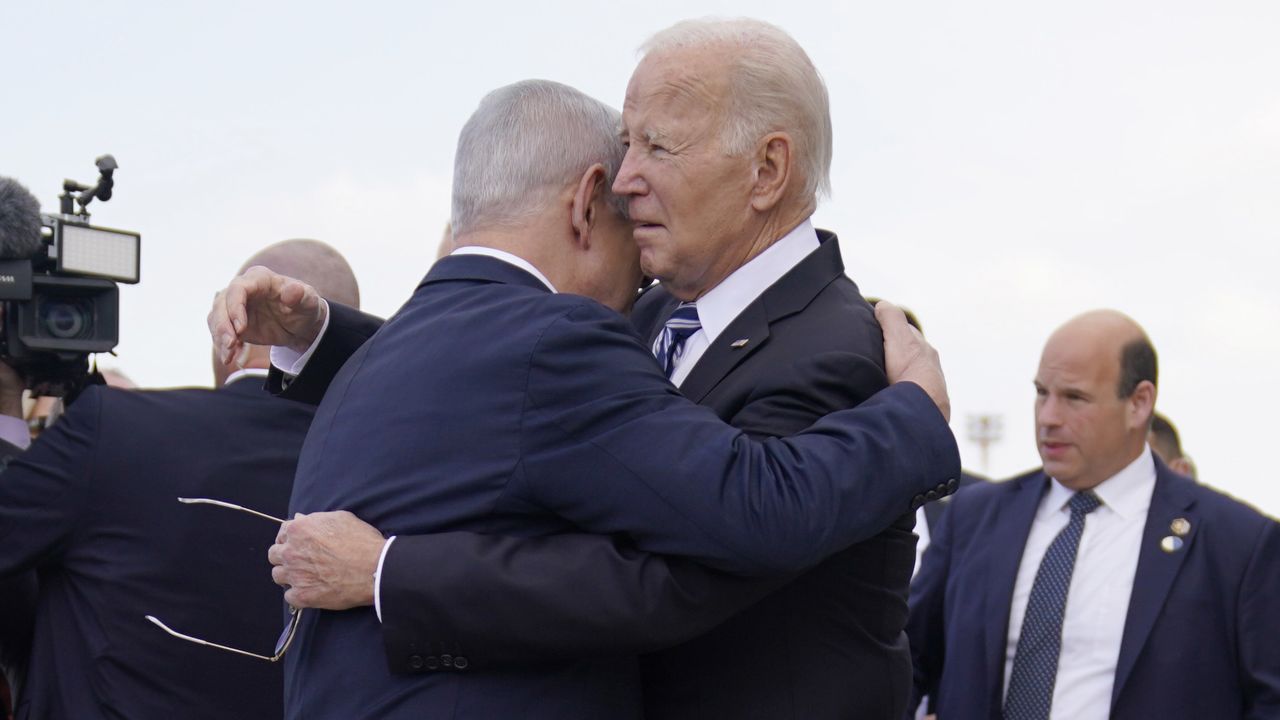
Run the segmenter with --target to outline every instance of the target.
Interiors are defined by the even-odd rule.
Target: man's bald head
[[[291,239],[274,244],[258,252],[241,267],[240,273],[252,266],[263,266],[279,274],[300,280],[314,287],[323,298],[356,308],[360,307],[359,290],[354,273],[343,256],[330,246],[320,241],[309,239]]]
[[[1111,310],[1097,310],[1077,316],[1056,330],[1045,345],[1035,382],[1037,443],[1047,473],[1074,490],[1090,489],[1121,470],[1138,457],[1145,445],[1155,402],[1157,367],[1155,350],[1143,329],[1127,315]]]
[[[358,284],[351,268],[343,256],[330,246],[320,241],[308,239],[291,239],[274,244],[258,252],[243,265],[238,274],[252,266],[263,266],[279,274],[294,278],[314,287],[321,297],[359,309],[360,299]],[[222,386],[229,375],[239,369],[269,367],[269,347],[245,345],[243,351],[226,364],[220,363],[215,350],[213,363],[216,386]]]
[[[1055,331],[1046,345],[1045,354],[1049,353],[1052,348],[1055,353],[1093,353],[1098,356],[1092,360],[1105,365],[1108,354],[1117,364],[1117,398],[1128,398],[1143,380],[1157,386],[1157,361],[1154,347],[1142,327],[1130,317],[1117,311],[1104,309],[1087,312],[1070,320]]]

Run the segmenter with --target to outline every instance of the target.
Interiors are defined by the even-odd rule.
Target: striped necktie
[[[654,342],[652,349],[665,374],[670,378],[675,365],[682,356],[686,340],[701,328],[695,303],[685,302],[679,305],[668,319]]]
[[[1046,552],[1038,569],[1029,598],[1016,650],[1003,713],[1004,720],[1049,720],[1059,660],[1065,605],[1086,516],[1102,504],[1093,491],[1077,492],[1069,501],[1071,515],[1068,524],[1055,538]]]

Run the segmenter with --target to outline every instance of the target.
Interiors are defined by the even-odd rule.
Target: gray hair
[[[619,112],[569,86],[546,80],[525,80],[490,92],[461,130],[455,158],[452,198],[452,226],[455,237],[489,225],[515,223],[542,210],[553,194],[579,179],[593,164],[604,164],[610,188],[626,150],[618,138]],[[610,193],[610,201],[620,212],[624,204]]]
[[[805,196],[812,199],[830,194],[830,170],[832,154],[832,128],[828,94],[823,80],[806,53],[792,37],[775,25],[749,18],[705,18],[683,21],[657,33],[641,46],[641,55],[658,54],[673,50],[700,47],[726,47],[732,51],[728,95],[721,138],[727,152],[736,156],[752,151],[763,136],[772,131],[786,131],[792,135],[797,165],[804,179]]]

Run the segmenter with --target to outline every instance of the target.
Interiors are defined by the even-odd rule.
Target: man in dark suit
[[[265,654],[281,628],[280,591],[266,580],[263,554],[277,530],[269,521],[217,507],[179,505],[177,497],[216,498],[280,517],[285,513],[299,450],[314,409],[271,397],[263,388],[268,348],[247,347],[226,363],[214,362],[218,389],[139,391],[93,386],[0,475],[0,572],[8,595],[17,587],[39,587],[24,622],[30,633],[18,654],[29,660],[26,684],[18,689],[17,718],[279,718],[282,711],[282,673],[277,665],[199,646],[170,637],[143,617],[151,613],[182,633]],[[331,296],[358,304],[356,282],[343,258],[327,246],[311,240],[293,240],[268,247],[249,262],[307,278]],[[3,388],[21,390],[21,380],[8,371]],[[18,445],[27,427],[17,421]]]
[[[1249,507],[1170,471],[1146,446],[1156,394],[1156,356],[1149,340],[1133,320],[1114,312],[1090,312],[1067,323],[1048,339],[1036,377],[1036,433],[1044,469],[1003,483],[977,485],[954,497],[912,586],[910,627],[917,691],[930,696],[938,716],[947,720],[1045,718],[1141,720],[1148,718],[1268,718],[1280,716],[1280,643],[1275,642],[1280,606],[1280,525]]]
[[[648,345],[660,353],[665,327],[683,301],[696,301],[698,325],[667,369],[684,394],[755,438],[796,434],[833,409],[855,406],[885,386],[883,350],[873,312],[845,274],[836,236],[813,229],[809,219],[828,174],[832,141],[824,86],[803,50],[786,33],[759,22],[684,23],[656,37],[631,82],[622,119],[629,148],[613,190],[628,199],[644,269],[664,282],[640,299],[632,319]],[[469,648],[468,657],[515,662],[648,651],[685,643],[643,658],[645,712],[651,718],[717,717],[824,718],[901,716],[910,693],[910,660],[905,638],[906,594],[915,556],[911,517],[905,515],[879,535],[843,551],[803,575],[750,585],[666,558],[638,554],[603,537],[568,536],[520,543],[493,538],[460,535],[412,539],[414,554],[389,555],[388,567],[395,571],[400,557],[433,569],[430,585],[415,582],[409,572],[385,573],[383,596],[398,599],[382,618],[392,667],[404,667],[413,647],[437,642]],[[709,94],[670,104],[668,90],[696,77],[712,82]],[[755,85],[729,86],[735,66],[750,66],[767,75]],[[746,122],[748,137],[728,139],[724,128]],[[742,118],[721,118],[718,108],[737,108]],[[768,593],[766,600],[726,622],[735,612]],[[565,592],[589,584],[598,589],[590,594]]]
[[[870,307],[845,273],[836,236],[810,225],[819,191],[827,186],[832,135],[824,85],[803,49],[782,31],[758,21],[684,22],[653,37],[629,84],[623,114],[623,137],[630,147],[613,189],[627,199],[644,270],[663,282],[638,301],[632,320],[648,345],[660,351],[668,321],[693,310],[699,323],[669,373],[683,394],[754,437],[779,437],[797,433],[831,410],[857,405],[885,386],[880,334]],[[642,657],[645,712],[648,718],[898,718],[909,699],[911,670],[904,628],[915,541],[911,516],[903,516],[876,536],[829,557],[800,576],[748,589],[657,558],[612,549],[608,538],[570,538],[520,545],[490,539],[454,537],[424,540],[419,560],[434,569],[435,581],[402,605],[416,614],[402,621],[425,637],[444,637],[487,654],[515,659],[662,649]],[[593,597],[567,594],[593,577],[618,579]],[[730,619],[731,612],[766,591],[775,591]],[[464,612],[449,599],[463,593],[470,599]]]
[[[328,388],[300,463],[292,507],[305,512],[345,507],[392,538],[379,573],[397,588],[432,582],[430,569],[418,561],[413,533],[454,529],[533,536],[565,532],[576,526],[604,534],[625,534],[643,548],[691,557],[721,569],[748,574],[775,574],[798,569],[888,526],[904,505],[876,499],[885,493],[938,494],[935,477],[907,458],[915,447],[955,470],[950,442],[935,422],[898,437],[898,426],[868,446],[853,419],[884,415],[912,388],[890,387],[861,409],[833,415],[788,442],[768,441],[758,446],[673,391],[647,347],[612,313],[569,292],[598,296],[620,311],[631,304],[639,275],[628,225],[613,222],[607,175],[599,164],[573,169],[568,185],[573,208],[543,203],[537,193],[518,193],[535,204],[520,226],[504,228],[483,217],[469,221],[458,197],[467,198],[475,165],[520,155],[505,148],[555,147],[559,135],[572,146],[612,143],[616,117],[599,124],[556,110],[585,102],[576,93],[550,83],[524,83],[490,94],[462,133],[456,165],[454,231],[460,250],[437,264],[409,303],[354,354]],[[457,713],[461,716],[636,717],[640,710],[634,660],[623,655],[609,660],[531,663],[517,670],[480,673],[480,660],[444,643],[423,642],[392,667],[417,671],[446,670],[417,680],[368,672],[346,685],[343,673],[382,664],[383,637],[396,637],[399,620],[412,614],[396,593],[377,594],[377,534],[369,562],[351,575],[366,588],[350,605],[308,597],[315,565],[326,553],[314,552],[317,515],[287,523],[271,555],[291,603],[339,608],[375,601],[385,623],[381,631],[372,608],[313,614],[302,626],[288,661],[287,700],[291,714],[365,712],[387,717],[412,712]],[[865,358],[832,352],[816,361],[834,384],[858,378]],[[365,404],[385,408],[394,398],[413,398],[378,427],[369,426]],[[865,506],[855,509],[841,498],[856,484]],[[839,285],[827,303],[861,298]],[[885,462],[874,483],[850,480]],[[745,460],[753,468],[749,477],[738,473]],[[468,154],[485,138],[479,159]],[[387,427],[412,434],[398,439]],[[543,192],[566,193],[552,184]],[[898,315],[898,334],[908,330]]]

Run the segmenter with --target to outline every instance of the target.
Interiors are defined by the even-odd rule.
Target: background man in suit
[[[831,454],[804,451],[830,439],[816,431],[837,419],[860,417],[862,410],[836,414],[791,441],[793,450],[776,454],[777,440],[759,445],[772,458],[745,479],[735,473],[740,461],[715,460],[733,437],[733,457],[750,459],[756,453],[742,435],[673,392],[648,349],[612,314],[568,291],[597,296],[619,310],[631,305],[639,275],[629,226],[610,220],[614,202],[602,166],[580,157],[621,156],[615,134],[617,118],[569,88],[533,81],[492,92],[463,130],[456,162],[454,228],[460,250],[436,264],[411,301],[352,357],[328,388],[302,457],[292,507],[305,511],[346,507],[384,532],[395,534],[380,572],[384,585],[370,584],[383,538],[374,531],[366,561],[354,574],[357,606],[381,596],[382,633],[372,610],[313,614],[287,664],[290,712],[343,714],[348,706],[377,714],[431,710],[492,717],[518,712],[549,716],[621,717],[639,714],[638,696],[621,674],[634,660],[531,663],[518,672],[478,674],[472,658],[437,642],[421,643],[407,658],[410,670],[462,669],[468,677],[434,675],[417,682],[368,672],[349,688],[340,684],[351,668],[380,664],[381,635],[396,636],[399,619],[412,613],[399,589],[432,583],[432,569],[418,559],[412,532],[454,528],[532,536],[566,531],[568,521],[604,534],[626,532],[642,547],[692,556],[725,569],[754,572],[756,552],[791,554],[795,539],[773,527],[791,518],[821,540],[801,563],[771,562],[758,568],[775,573],[798,568],[890,524],[902,502],[866,508],[833,524],[826,519],[843,501],[810,496],[815,483],[844,485],[871,465],[857,447],[838,466]],[[502,225],[494,222],[492,201],[470,205],[480,170],[528,154],[526,148],[547,148],[551,157],[522,157],[556,179],[510,192],[531,206]],[[314,515],[287,523],[271,555],[291,603],[348,608],[309,597],[316,536]],[[862,357],[832,352],[824,368],[831,383],[848,383],[870,362]],[[413,399],[372,436],[364,405],[385,406],[391,397]],[[930,443],[907,435],[872,452],[899,459],[914,445],[937,457]],[[840,285],[824,303],[862,302]],[[760,191],[779,199],[788,191],[783,182]],[[899,395],[897,386],[881,393],[866,409]],[[610,336],[574,327],[605,322]],[[524,178],[533,173],[505,168],[500,177]],[[885,485],[901,481],[896,470],[884,469]],[[725,543],[739,549],[728,559],[716,547]],[[775,469],[785,472],[786,489],[776,486]],[[818,286],[826,287],[840,274],[837,266]],[[957,460],[943,449],[947,473]],[[847,522],[873,529],[851,534]],[[664,500],[656,507],[649,498],[656,489]],[[910,332],[898,314],[897,333]],[[772,168],[773,183],[788,170]],[[546,197],[572,197],[567,206]],[[869,498],[886,490],[867,488]]]
[[[1158,412],[1153,415],[1151,431],[1149,435],[1148,442],[1153,452],[1173,471],[1193,479],[1196,479],[1196,469],[1190,457],[1184,454],[1182,448],[1178,431],[1168,418]]]
[[[18,718],[279,718],[282,711],[282,678],[279,666],[187,643],[169,636],[143,618],[152,613],[179,631],[251,651],[268,652],[280,628],[281,604],[279,590],[266,580],[262,554],[277,530],[263,519],[216,507],[179,505],[178,496],[215,498],[278,516],[285,513],[297,457],[313,408],[273,398],[263,388],[268,348],[247,346],[235,357],[213,366],[218,388],[151,391],[91,387],[24,454],[13,458],[0,479],[0,572],[7,591],[38,578],[38,596],[25,621],[31,632],[28,679],[18,693]],[[332,297],[359,304],[358,288],[349,266],[335,250],[313,240],[290,240],[265,249],[249,262],[307,279]],[[12,406],[6,406],[13,443],[22,445],[28,429]],[[0,388],[21,392],[21,380],[9,370]]]
[[[939,717],[949,720],[1047,718],[1081,720],[1096,718],[1265,718],[1280,716],[1280,643],[1275,642],[1280,606],[1280,525],[1248,507],[1170,471],[1146,446],[1156,394],[1156,354],[1138,324],[1114,311],[1096,311],[1079,316],[1055,331],[1045,346],[1036,376],[1036,434],[1044,469],[1004,483],[977,485],[954,497],[912,586],[910,629],[918,690],[932,697]]]

